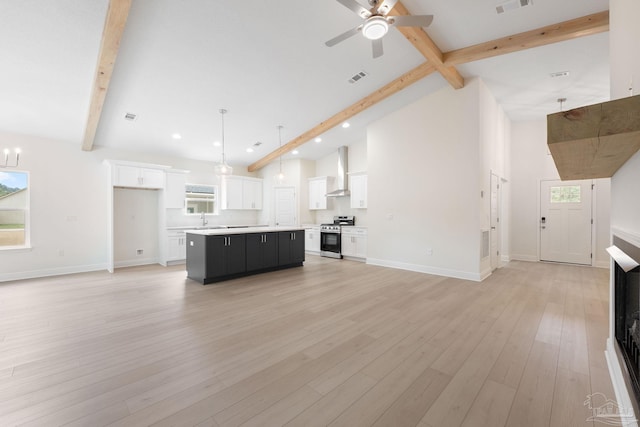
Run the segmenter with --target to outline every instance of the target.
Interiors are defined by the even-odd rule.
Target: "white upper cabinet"
[[[185,201],[186,171],[166,171],[165,202],[165,208],[175,208],[177,209],[184,208]]]
[[[350,207],[356,209],[367,209],[367,174],[364,172],[360,172],[358,173],[353,173],[349,175],[350,187]]]
[[[165,188],[165,171],[169,167],[161,167],[155,168],[151,165],[147,166],[143,164],[137,164],[124,162],[120,163],[114,162],[111,163],[112,169],[112,185],[119,187],[157,189],[161,189]]]
[[[328,209],[328,200],[326,196],[328,192],[330,183],[332,179],[329,177],[325,176],[323,177],[319,177],[309,178],[309,210],[319,210]]]
[[[254,209],[258,210],[262,209],[263,203],[263,182],[261,179],[245,178],[243,180],[243,209]]]
[[[262,179],[238,176],[226,176],[222,178],[221,205],[222,209],[233,210],[258,210],[262,209],[263,190],[263,183]]]

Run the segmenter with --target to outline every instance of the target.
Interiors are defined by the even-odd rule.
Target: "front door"
[[[275,194],[275,224],[283,226],[292,226],[297,225],[295,187],[276,187],[274,192]]]
[[[578,181],[541,181],[541,210],[539,222],[540,228],[540,260],[547,261],[591,265],[592,229],[592,180],[582,180]]]

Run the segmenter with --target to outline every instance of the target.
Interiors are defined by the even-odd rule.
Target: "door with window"
[[[541,209],[539,221],[540,231],[540,260],[547,261],[591,265],[592,231],[592,180],[568,181],[541,181]]]

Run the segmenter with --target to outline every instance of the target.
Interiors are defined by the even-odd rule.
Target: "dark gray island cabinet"
[[[186,264],[188,277],[203,284],[207,284],[255,274],[287,268],[302,266],[305,259],[304,229],[285,229],[273,227],[246,228],[241,231],[236,229],[206,230],[187,232],[187,255]]]

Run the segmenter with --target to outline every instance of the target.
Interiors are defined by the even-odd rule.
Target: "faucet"
[[[201,213],[202,225],[203,227],[207,225],[208,223],[208,222],[205,217],[205,212],[203,212]]]

